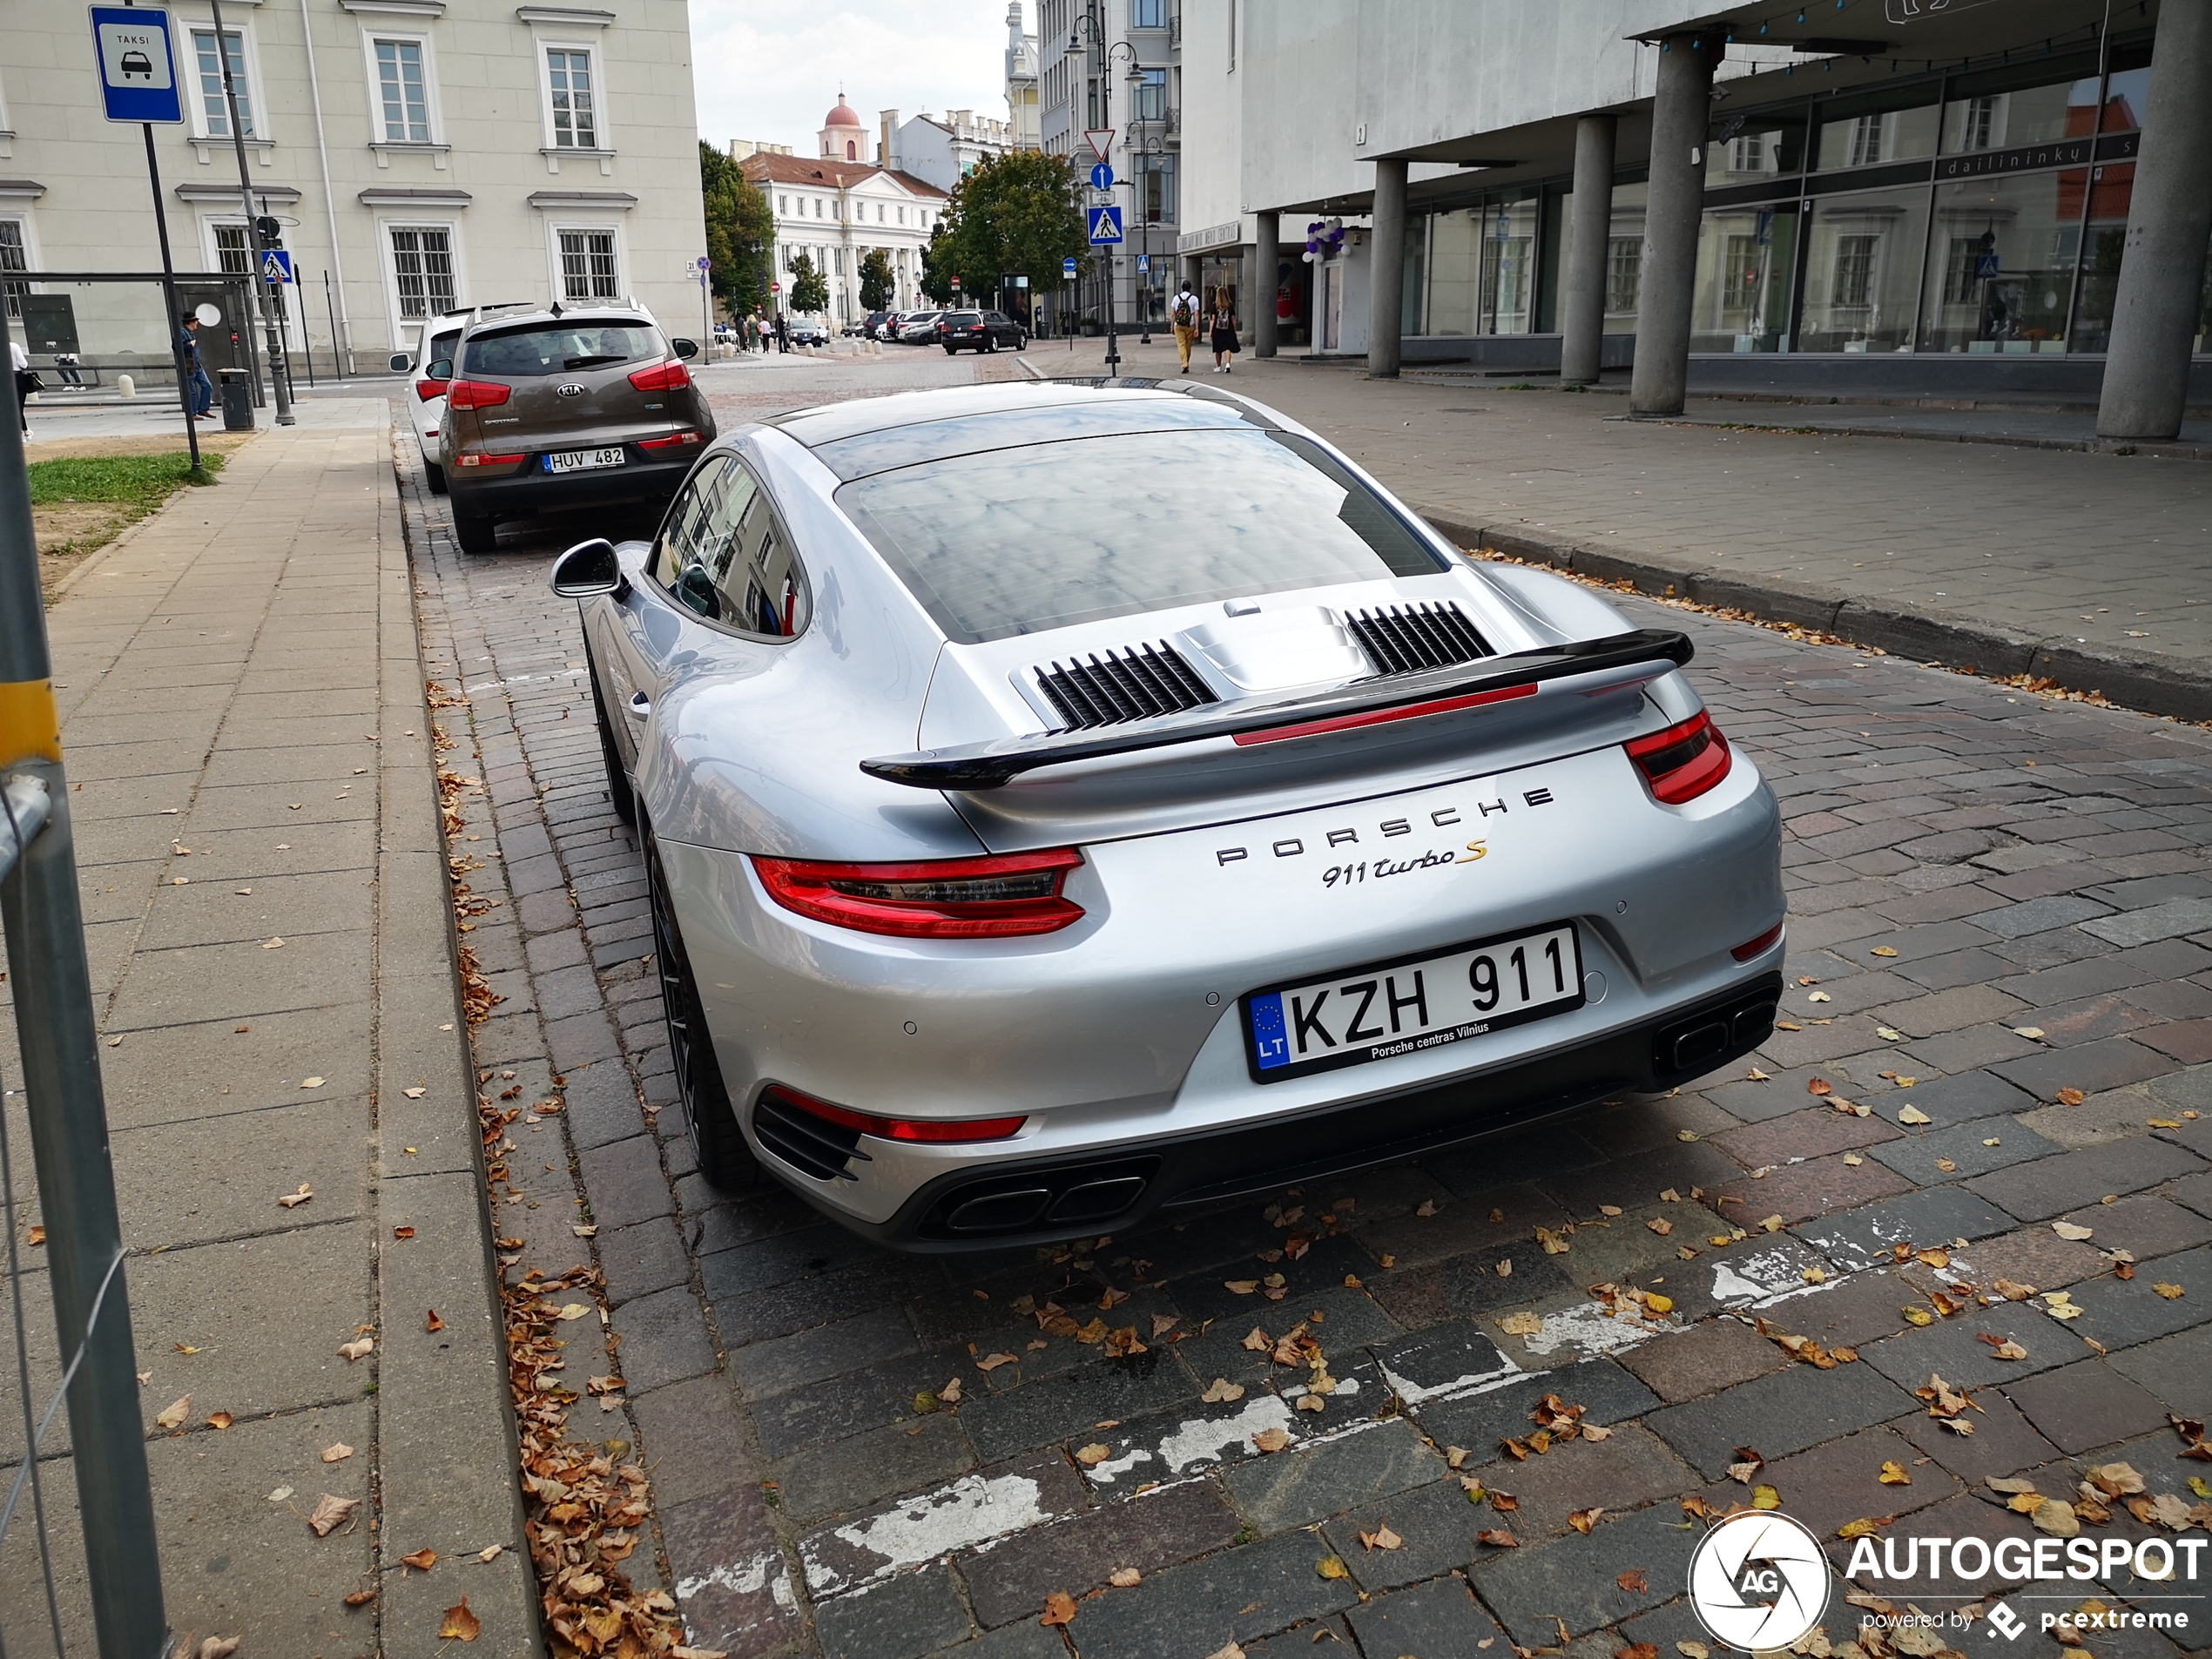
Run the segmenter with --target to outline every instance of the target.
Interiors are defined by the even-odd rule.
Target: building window
[[[877,223],[885,223],[885,205],[881,203],[877,203]]]
[[[420,319],[454,309],[455,300],[450,228],[442,226],[395,226],[388,231],[399,313],[402,319]]]
[[[1130,0],[1130,27],[1135,28],[1157,29],[1167,27],[1166,0]]]
[[[251,138],[258,136],[250,95],[242,36],[236,30],[224,30],[221,57],[218,56],[216,33],[212,30],[192,30],[192,37],[205,135],[211,137],[231,137],[227,103],[223,81],[224,63],[226,58],[238,106],[242,136]]]
[[[1878,164],[1883,158],[1883,120],[1878,115],[1857,118],[1851,124],[1848,141],[1846,165],[1855,167]]]
[[[1726,237],[1723,246],[1721,300],[1724,318],[1749,313],[1756,305],[1760,287],[1761,262],[1757,236],[1732,234]]]
[[[0,272],[23,272],[28,269],[28,259],[23,220],[13,219],[0,219]],[[28,284],[17,282],[0,283],[0,295],[4,295],[4,308],[9,318],[21,317],[21,301],[28,293]]]
[[[1159,121],[1164,119],[1167,112],[1167,71],[1164,68],[1142,70],[1143,81],[1131,83],[1132,118],[1141,121]]]
[[[373,42],[383,138],[387,143],[431,143],[423,44],[416,39],[379,39]]]
[[[252,275],[255,270],[254,251],[250,241],[248,228],[242,225],[219,225],[213,227],[219,271],[227,274]]]
[[[1730,141],[1727,170],[1734,173],[1755,173],[1766,172],[1765,163],[1766,133],[1745,134]]]
[[[1961,142],[1955,147],[1966,152],[1984,151],[1996,146],[2001,140],[2003,127],[2001,114],[2006,95],[1999,94],[1974,98],[1966,100],[1962,116]]]
[[[896,207],[896,222],[903,226],[906,222],[906,207],[901,204]]]
[[[1879,237],[1872,234],[1847,234],[1836,237],[1831,306],[1841,309],[1864,308],[1871,303]]]
[[[1605,310],[1609,314],[1631,314],[1636,309],[1640,268],[1640,239],[1634,237],[1612,237],[1608,240]]]
[[[600,147],[594,98],[591,53],[584,49],[548,48],[546,54],[554,147],[589,150]]]
[[[557,231],[563,299],[570,302],[586,302],[596,300],[614,300],[621,297],[615,233],[611,229],[577,229]]]
[[[1174,223],[1177,218],[1177,158],[1173,155],[1155,155],[1143,158],[1144,211],[1146,222],[1151,224]]]
[[[813,217],[819,219],[823,217],[824,205],[824,199],[813,199]]]
[[[789,200],[787,194],[779,193],[777,199],[777,212],[779,216],[788,217],[790,212],[788,204]]]

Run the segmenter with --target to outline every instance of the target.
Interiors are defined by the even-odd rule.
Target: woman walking
[[[1209,318],[1210,344],[1216,359],[1216,372],[1224,374],[1233,372],[1233,357],[1238,347],[1238,322],[1229,300],[1227,289],[1217,289],[1216,305]]]

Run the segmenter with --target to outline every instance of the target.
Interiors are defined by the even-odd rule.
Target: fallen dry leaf
[[[962,1397],[962,1387],[961,1379],[955,1376],[936,1392],[941,1405],[954,1405],[960,1402]]]
[[[1401,1548],[1404,1541],[1384,1521],[1372,1533],[1362,1531],[1359,1534],[1365,1548],[1370,1553],[1379,1548],[1387,1551],[1396,1550]]]
[[[1270,1427],[1254,1433],[1251,1443],[1262,1453],[1272,1453],[1281,1451],[1290,1444],[1290,1435],[1281,1427]]]
[[[2154,1285],[2155,1294],[2169,1300],[2179,1299],[2185,1295],[2185,1288],[2180,1285],[2168,1282],[2160,1282]]]
[[[412,1225],[399,1225],[393,1229],[395,1239],[406,1240],[413,1239],[416,1235],[416,1231]]]
[[[1093,1442],[1083,1447],[1074,1453],[1075,1460],[1080,1464],[1087,1467],[1094,1467],[1110,1455],[1110,1448],[1101,1443]]]
[[[314,1196],[312,1186],[304,1181],[294,1192],[279,1197],[277,1201],[280,1206],[288,1209],[293,1208],[310,1200]]]
[[[1648,1229],[1658,1236],[1663,1237],[1670,1235],[1674,1228],[1674,1223],[1663,1217],[1651,1218],[1645,1224]]]
[[[2086,1097],[2084,1092],[2080,1089],[2068,1086],[2058,1089],[2058,1101],[2064,1105],[2074,1106],[2082,1103]]]
[[[465,1595],[457,1605],[445,1610],[438,1633],[439,1639],[471,1642],[476,1640],[482,1630],[481,1620],[470,1610]]]
[[[1856,1152],[1846,1152],[1843,1157],[1844,1163],[1849,1167],[1857,1167],[1863,1164],[1865,1159]]]
[[[1509,1531],[1502,1528],[1490,1528],[1478,1531],[1476,1536],[1479,1542],[1494,1548],[1518,1548],[1518,1541]]]
[[[1244,1651],[1233,1639],[1221,1648],[1204,1659],[1247,1659]]]
[[[1243,1398],[1246,1391],[1243,1385],[1231,1383],[1224,1378],[1217,1378],[1201,1396],[1202,1403],[1214,1404],[1231,1402]]]
[[[190,1408],[191,1396],[187,1394],[179,1398],[158,1414],[155,1420],[158,1426],[165,1430],[175,1430],[180,1427]]]
[[[2060,1238],[2074,1241],[2086,1241],[2094,1238],[2094,1229],[2061,1220],[2051,1223],[2053,1231]]]
[[[235,1420],[231,1413],[225,1411],[217,1411],[210,1415],[206,1420],[209,1426],[220,1430],[226,1430],[233,1425]]]
[[[354,1453],[354,1448],[344,1442],[337,1442],[324,1449],[320,1454],[320,1460],[326,1464],[334,1464],[352,1457]]]
[[[1887,1485],[1907,1486],[1912,1484],[1911,1475],[1901,1464],[1893,1460],[1886,1460],[1882,1462],[1878,1478],[1880,1484]]]
[[[1076,1608],[1073,1597],[1066,1592],[1055,1591],[1046,1596],[1043,1612],[1038,1622],[1048,1628],[1062,1627],[1071,1624],[1076,1614]]]
[[[1760,1485],[1754,1487],[1753,1497],[1753,1507],[1761,1510],[1776,1510],[1780,1507],[1781,1499],[1777,1488],[1769,1485]]]
[[[1319,1576],[1331,1580],[1346,1579],[1349,1575],[1349,1569],[1339,1555],[1331,1554],[1321,1559],[1316,1562],[1316,1570]]]
[[[401,1557],[405,1567],[428,1572],[433,1568],[438,1558],[437,1553],[432,1548],[425,1548]]]
[[[1854,1519],[1838,1528],[1837,1536],[1843,1539],[1854,1539],[1871,1536],[1881,1527],[1891,1524],[1893,1517],[1884,1516]]]
[[[1885,946],[1877,946],[1871,949],[1870,954],[1878,957],[1894,958],[1899,954],[1894,948]]]
[[[1001,1352],[993,1353],[975,1362],[979,1370],[988,1372],[1007,1364],[1018,1363],[1018,1357],[1011,1352]]]
[[[2041,1039],[2046,1034],[2040,1027],[2028,1026],[2013,1028],[2016,1035],[2033,1040]]]
[[[1528,1312],[1507,1314],[1497,1321],[1501,1329],[1509,1334],[1527,1336],[1540,1333],[1544,1326],[1541,1315]]]
[[[1434,1216],[1437,1212],[1437,1204],[1432,1197],[1422,1201],[1414,1211],[1415,1216],[1425,1218]]]
[[[571,1302],[563,1305],[556,1317],[563,1321],[571,1321],[583,1318],[592,1311],[588,1305],[577,1302]]]
[[[1933,1120],[1931,1116],[1915,1106],[1907,1103],[1900,1108],[1897,1115],[1897,1122],[1910,1126],[1921,1126],[1932,1123]]]
[[[1232,1293],[1238,1295],[1251,1295],[1258,1291],[1259,1282],[1256,1279],[1224,1280],[1224,1287]]]
[[[364,1337],[339,1345],[337,1352],[351,1363],[373,1352],[374,1345],[373,1338]]]
[[[1123,1567],[1114,1570],[1109,1575],[1109,1582],[1111,1587],[1118,1588],[1135,1588],[1142,1582],[1142,1575],[1138,1569],[1130,1567]]]
[[[283,948],[286,942],[280,937],[274,937],[264,942],[261,948],[266,950]]]
[[[426,1322],[426,1332],[434,1333],[443,1329],[446,1324],[436,1312],[435,1309],[428,1310]]]
[[[1600,1506],[1571,1512],[1568,1517],[1569,1525],[1580,1534],[1588,1534],[1605,1510]]]
[[[1809,1093],[1817,1096],[1826,1096],[1833,1092],[1832,1086],[1824,1078],[1815,1076],[1809,1081],[1807,1087]]]
[[[2074,1514],[2072,1507],[2060,1499],[2054,1498],[2041,1501],[2030,1515],[2031,1524],[2038,1530],[2056,1537],[2070,1538],[2079,1535],[2081,1525],[2080,1519]]]
[[[401,1092],[407,1099],[420,1099],[427,1091],[427,1088],[421,1086],[413,1086],[403,1089]]]
[[[343,1498],[325,1493],[318,1502],[313,1513],[307,1519],[307,1523],[319,1537],[325,1536],[348,1520],[361,1503],[361,1500]]]
[[[1640,1568],[1629,1568],[1616,1575],[1616,1585],[1625,1593],[1637,1595],[1645,1595],[1649,1588],[1645,1572]]]

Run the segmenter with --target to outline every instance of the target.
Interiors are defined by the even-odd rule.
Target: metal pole
[[[217,51],[240,187],[253,268],[249,273],[266,338],[271,384],[277,410],[276,423],[283,427],[295,424],[282,346],[278,332],[275,285],[263,276],[261,267],[266,250],[256,226],[258,215],[253,198],[236,94],[221,11],[221,0],[209,0],[215,32]]]
[[[64,1364],[83,1352],[66,1395],[91,1605],[102,1659],[158,1659],[169,1646],[120,1238],[71,826],[69,787],[64,774],[25,463],[17,421],[0,421],[0,769],[45,785],[50,815],[0,885],[0,900],[41,1207],[48,1231],[49,1278]],[[11,376],[0,415],[17,414]],[[0,307],[0,341],[9,333]]]
[[[166,327],[171,341],[190,454],[192,472],[197,481],[205,475],[197,438],[197,422],[192,408],[187,361],[183,350],[183,326],[173,280],[173,268],[153,135],[151,124],[142,124],[163,268],[162,293]]]
[[[346,359],[343,347],[339,345],[339,338],[330,272],[327,269],[323,274],[326,289],[326,302],[332,326],[334,354],[338,356],[334,377],[342,380],[347,377]]]
[[[1149,228],[1149,182],[1151,151],[1150,140],[1139,155],[1143,162],[1136,190],[1136,212],[1140,221],[1141,256],[1138,280],[1133,287],[1133,293],[1141,296],[1142,327],[1140,344],[1150,345],[1150,319]]]

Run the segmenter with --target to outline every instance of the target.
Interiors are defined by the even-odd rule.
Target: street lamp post
[[[1136,186],[1136,211],[1140,222],[1141,252],[1138,283],[1135,291],[1141,294],[1142,327],[1141,343],[1150,345],[1150,300],[1151,290],[1149,270],[1150,178],[1153,172],[1152,158],[1165,153],[1157,135],[1149,135],[1136,153],[1144,159]],[[1132,83],[1139,78],[1133,65]],[[1132,109],[1136,101],[1132,96]]]

